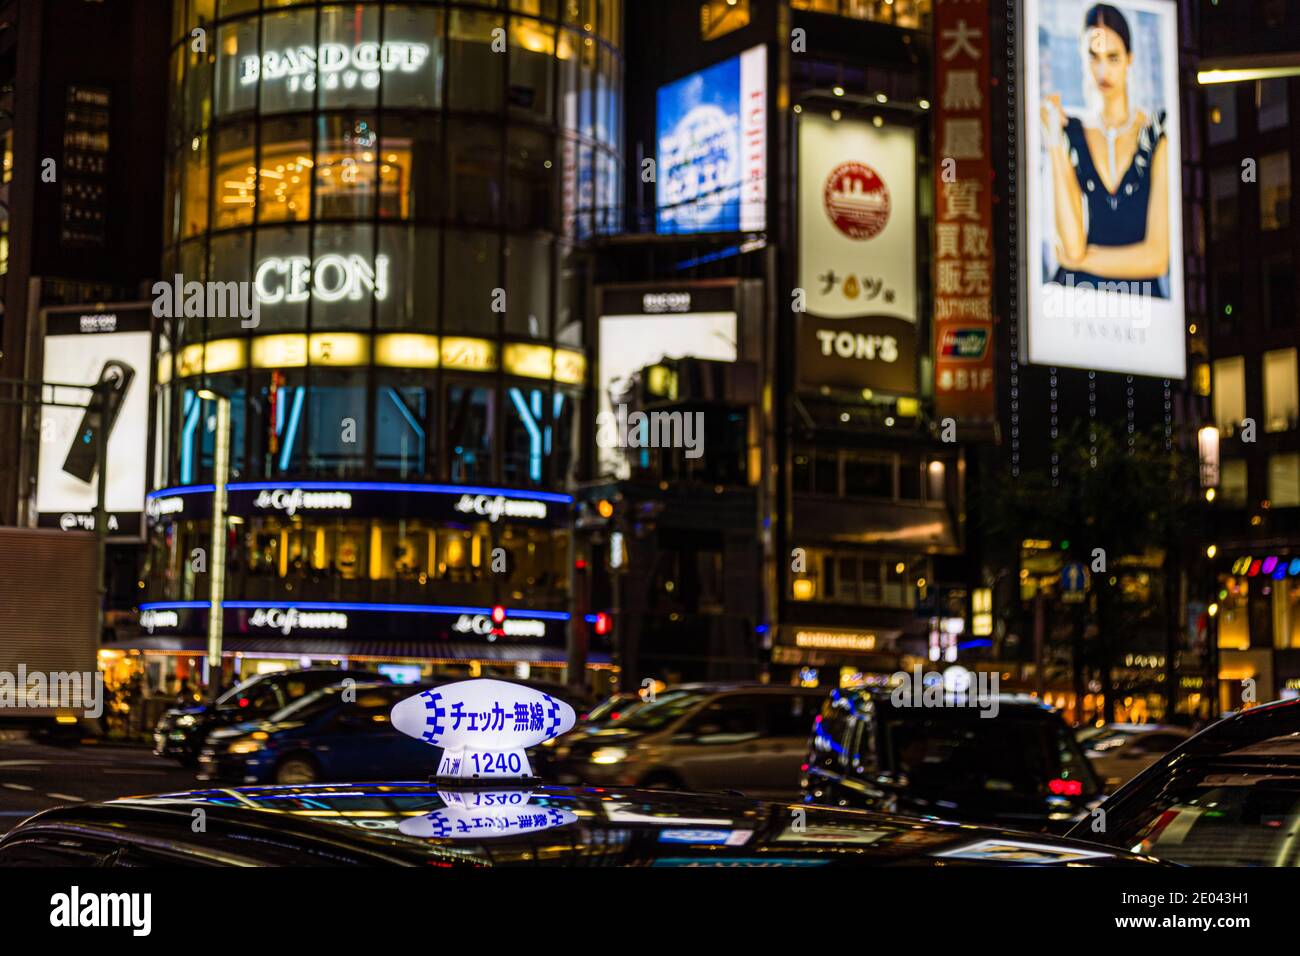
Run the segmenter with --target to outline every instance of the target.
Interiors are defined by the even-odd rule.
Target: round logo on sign
[[[889,219],[891,208],[890,194],[885,182],[875,170],[863,163],[847,162],[836,167],[828,177],[824,189],[824,206],[829,219],[839,231],[854,240],[864,240],[874,238],[883,230]]]

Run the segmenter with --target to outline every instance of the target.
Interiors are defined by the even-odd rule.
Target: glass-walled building
[[[175,288],[160,331],[150,557],[142,611],[158,645],[180,652],[206,631],[208,569],[192,557],[209,540],[218,401],[231,402],[225,631],[232,653],[302,656],[327,647],[335,658],[418,661],[426,674],[560,667],[567,624],[572,483],[581,457],[580,422],[587,374],[588,241],[621,228],[621,4],[617,0],[301,3],[284,0],[177,0],[174,12],[163,275]]]

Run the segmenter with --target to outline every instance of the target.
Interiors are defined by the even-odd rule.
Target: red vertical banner
[[[991,422],[996,414],[994,375],[992,162],[990,104],[990,29],[988,0],[933,0],[935,81],[934,126],[934,175],[933,298],[934,388],[936,417],[966,422]]]

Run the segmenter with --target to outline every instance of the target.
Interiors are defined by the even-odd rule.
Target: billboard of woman
[[[1178,378],[1185,374],[1177,25],[1173,0],[1125,0],[1116,4],[1074,0],[1025,0],[1022,26],[1024,181],[1022,193],[1022,240],[1025,251],[1025,360],[1036,363]]]

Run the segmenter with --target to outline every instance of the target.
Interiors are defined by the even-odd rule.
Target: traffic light
[[[595,616],[594,628],[597,635],[604,636],[608,634],[610,629],[610,620],[609,615],[604,612],[598,612]]]

